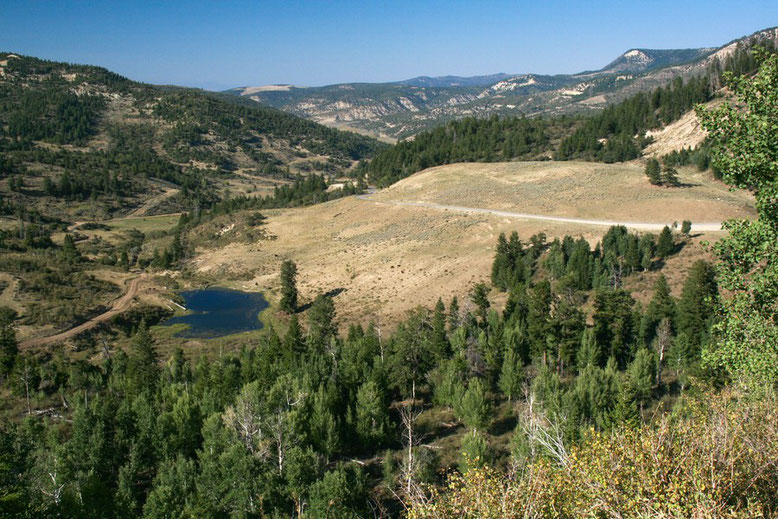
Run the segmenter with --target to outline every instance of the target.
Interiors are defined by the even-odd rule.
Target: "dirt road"
[[[163,193],[149,199],[147,201],[127,215],[129,217],[140,217],[147,216],[149,211],[167,199],[170,198],[179,193],[179,189],[167,186],[163,186]]]
[[[60,342],[73,337],[129,309],[135,296],[138,294],[140,282],[145,278],[145,273],[135,278],[130,281],[124,294],[112,302],[111,309],[77,326],[63,332],[54,335],[26,340],[20,343],[21,348],[35,347]]]
[[[476,208],[427,202],[395,201],[379,201],[371,199],[371,194],[356,195],[356,199],[381,204],[429,208],[468,213],[483,213],[512,218],[538,220],[567,223],[601,226],[607,226],[622,225],[632,229],[652,231],[661,231],[666,225],[671,226],[673,222],[663,223],[637,222],[616,221],[593,219],[584,219],[522,213],[482,208]],[[721,222],[707,222],[705,223],[692,223],[692,230],[699,232],[721,231]]]

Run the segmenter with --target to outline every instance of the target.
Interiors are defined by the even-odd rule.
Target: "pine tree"
[[[582,335],[581,342],[581,346],[576,357],[576,364],[579,372],[588,366],[601,366],[601,350],[597,342],[594,330],[593,328],[586,328]]]
[[[608,358],[613,357],[620,367],[625,367],[633,354],[637,328],[633,309],[635,301],[627,291],[620,289],[609,291],[601,291],[596,294],[594,303],[595,311],[593,316],[595,336],[600,347]]]
[[[677,171],[674,167],[669,165],[664,165],[662,173],[662,183],[667,186],[676,187],[680,185]]]
[[[439,298],[436,304],[432,318],[432,349],[438,359],[443,359],[448,357],[450,353],[450,349],[446,333],[446,318],[444,302]]]
[[[335,338],[337,334],[337,324],[335,320],[335,308],[331,298],[319,293],[312,303],[311,307],[308,311],[308,339],[310,344],[321,350],[325,347],[327,343],[331,338]]]
[[[73,238],[72,234],[67,233],[65,235],[61,254],[64,262],[71,265],[80,262],[81,258],[81,254],[76,247],[74,238]]]
[[[656,185],[661,185],[662,181],[661,176],[661,170],[659,161],[655,158],[648,158],[645,168],[645,173],[649,180],[651,184]]]
[[[692,226],[692,222],[689,220],[683,220],[681,228],[681,232],[684,236],[689,237],[691,230]]]
[[[139,328],[132,340],[129,359],[128,374],[129,381],[134,391],[141,392],[146,389],[153,389],[157,384],[159,379],[160,369],[158,363],[158,356],[154,342],[144,320],[140,324]]]
[[[490,303],[488,299],[489,288],[483,283],[479,283],[475,285],[470,294],[471,300],[476,307],[476,315],[482,324],[486,322],[488,310],[490,306]]]
[[[672,232],[668,226],[665,225],[659,236],[656,249],[657,254],[660,259],[664,259],[672,255],[675,249],[675,245]]]
[[[281,295],[280,306],[281,310],[292,315],[297,310],[298,300],[298,293],[296,284],[297,266],[292,260],[284,260],[281,266]]]
[[[174,234],[170,250],[171,259],[174,263],[183,259],[184,259],[185,251],[181,239],[181,234],[182,233],[178,232]]]
[[[509,402],[520,395],[524,381],[524,374],[523,363],[520,357],[511,347],[506,349],[499,380],[498,385],[503,394],[507,397]]]
[[[680,299],[677,306],[677,328],[679,333],[684,335],[690,349],[689,353],[698,355],[702,345],[706,342],[710,334],[710,329],[717,302],[718,288],[715,277],[715,270],[711,265],[702,260],[698,260],[693,265],[683,287]]]
[[[340,462],[336,468],[325,473],[323,477],[310,487],[310,501],[308,510],[311,517],[366,517],[370,511],[368,504],[367,493],[368,489],[366,477],[362,470],[355,464],[347,464]]]
[[[468,387],[455,410],[456,415],[464,422],[466,426],[475,431],[485,431],[491,420],[492,409],[487,394],[486,386],[480,378],[475,378],[470,380]]]
[[[490,462],[490,452],[487,440],[483,433],[474,430],[472,433],[464,435],[462,439],[461,460],[459,467],[461,472],[465,473],[474,468],[482,467]]]
[[[286,334],[284,337],[284,353],[291,365],[298,361],[305,351],[305,343],[302,331],[296,314],[293,314],[290,319],[289,326]]]
[[[452,332],[458,328],[460,324],[459,306],[457,297],[453,296],[449,306],[448,321],[449,331]]]
[[[657,327],[661,321],[666,319],[670,326],[670,333],[674,332],[675,328],[676,312],[676,305],[675,300],[670,293],[670,288],[664,275],[663,274],[658,277],[654,287],[654,294],[641,321],[641,328],[640,332],[643,345],[648,347],[655,338]]]
[[[504,281],[506,272],[509,268],[510,258],[508,244],[504,233],[499,234],[495,257],[492,266],[491,279],[492,285],[503,290],[507,288]]]
[[[430,350],[430,342],[426,328],[427,315],[426,311],[415,311],[406,322],[400,324],[391,343],[391,355],[389,360],[390,376],[391,383],[405,396],[415,400],[417,387],[426,376],[433,364],[433,357]]]
[[[536,358],[542,358],[545,366],[548,362],[548,353],[547,348],[548,338],[551,331],[550,314],[551,310],[552,296],[550,284],[547,280],[543,280],[531,288],[530,292],[527,321],[527,331],[531,349],[532,356]]]
[[[0,307],[0,378],[4,378],[12,371],[17,356],[19,352],[14,326],[14,322],[17,317],[16,311],[8,307]]]
[[[372,450],[382,445],[388,436],[390,429],[387,398],[385,392],[376,382],[371,380],[362,385],[357,392],[356,405],[356,432],[362,444],[365,449]]]
[[[634,360],[630,364],[627,369],[628,384],[632,397],[641,409],[651,398],[651,394],[656,378],[656,374],[657,364],[652,351],[646,348],[639,348]]]
[[[655,251],[655,236],[650,233],[641,235],[639,242],[639,247],[641,258],[641,268],[645,271],[650,270],[653,264],[653,259]]]

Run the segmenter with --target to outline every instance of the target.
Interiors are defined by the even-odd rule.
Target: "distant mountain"
[[[397,84],[421,87],[435,87],[440,88],[464,86],[487,86],[515,75],[510,74],[498,73],[490,75],[464,77],[451,75],[434,77],[422,76],[402,81],[397,82]]]
[[[485,117],[493,114],[530,116],[585,112],[601,109],[609,103],[620,101],[636,92],[649,90],[665,84],[676,76],[686,78],[704,73],[707,68],[727,59],[741,46],[767,39],[778,42],[778,29],[770,28],[731,42],[719,48],[679,49],[666,50],[637,48],[629,50],[601,69],[574,74],[552,75],[527,74],[511,75],[502,73],[489,76],[460,77],[456,76],[430,77],[423,76],[393,83],[352,83],[306,88],[283,85],[238,88],[227,92],[335,127],[348,127],[371,133],[397,138],[407,137],[450,120],[468,116]]]
[[[714,52],[717,48],[700,48],[695,49],[660,50],[656,49],[632,49],[626,52],[598,72],[609,74],[621,73],[638,74],[661,68],[697,61]]]

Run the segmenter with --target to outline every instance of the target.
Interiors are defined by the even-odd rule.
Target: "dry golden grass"
[[[304,303],[319,293],[342,289],[343,293],[333,298],[341,323],[376,321],[389,330],[416,305],[432,306],[439,297],[447,303],[455,294],[466,307],[467,292],[477,281],[488,281],[498,233],[517,230],[524,241],[536,232],[545,232],[550,239],[568,234],[582,236],[594,243],[607,231],[607,227],[509,218],[487,214],[472,214],[429,208],[388,205],[351,197],[311,207],[267,212],[266,230],[278,239],[247,244],[233,243],[221,248],[199,250],[193,266],[198,273],[215,280],[234,279],[233,287],[265,291],[272,302],[279,288],[278,274],[281,261],[288,258],[298,262],[300,295]],[[565,163],[459,164],[425,171],[373,196],[378,200],[418,199],[480,207],[517,209],[528,212],[556,211],[573,216],[608,218],[615,214],[625,219],[682,219],[678,212],[665,217],[663,211],[685,203],[698,211],[690,217],[723,218],[752,214],[750,196],[740,193],[729,193],[715,181],[706,178],[696,187],[676,190],[638,186],[644,177],[639,166]],[[666,269],[677,294],[685,277],[685,269],[704,253],[697,237],[677,257],[670,259],[671,269]],[[629,281],[637,289],[650,291],[657,274],[651,273]],[[520,193],[521,205],[511,205],[511,193]],[[621,180],[621,187],[608,186],[617,175]],[[709,233],[705,239],[714,240],[721,233]],[[628,186],[638,185],[636,196]],[[640,211],[628,211],[637,205]]]
[[[634,222],[651,222],[664,223],[688,219],[694,222],[713,222],[735,217],[754,217],[753,197],[744,192],[730,192],[728,186],[716,180],[707,172],[700,172],[693,168],[681,168],[678,175],[685,187],[671,188],[650,185],[644,173],[644,166],[638,163],[612,164],[581,162],[511,162],[507,163],[464,163],[431,168],[403,180],[374,196],[376,201],[411,201],[494,209],[552,216]]]

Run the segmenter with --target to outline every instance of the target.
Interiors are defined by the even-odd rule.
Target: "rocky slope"
[[[683,49],[675,50],[631,49],[600,70],[569,75],[505,74],[467,78],[448,76],[436,78],[420,77],[394,83],[370,84],[342,84],[311,88],[291,86],[245,87],[231,89],[228,93],[241,96],[332,126],[348,126],[378,134],[398,138],[407,137],[451,119],[468,116],[511,115],[548,115],[591,111],[620,100],[638,91],[645,91],[665,84],[676,77],[689,77],[700,74],[731,56],[737,48],[767,39],[778,42],[778,29],[770,28],[731,42],[718,48]]]

